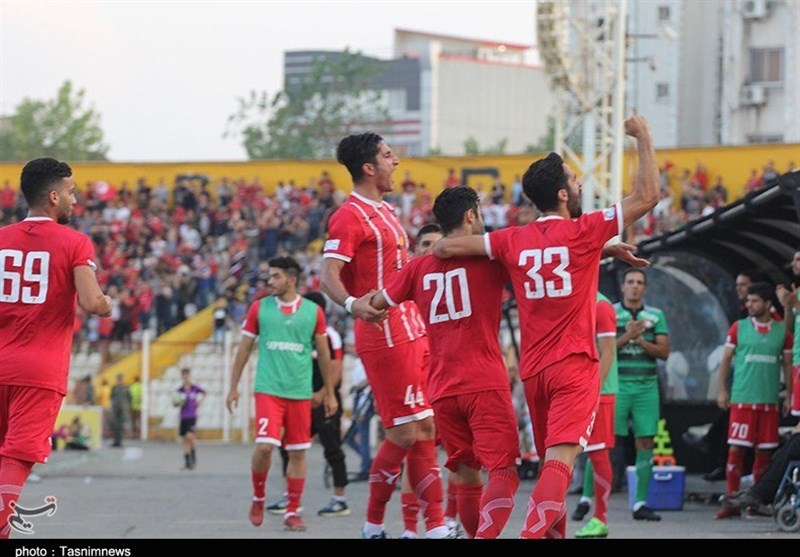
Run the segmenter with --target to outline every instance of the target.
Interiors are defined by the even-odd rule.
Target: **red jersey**
[[[76,267],[86,265],[95,268],[93,246],[87,236],[44,217],[34,217],[0,229],[0,384],[43,388],[66,394],[77,297],[73,271]]]
[[[541,370],[573,354],[585,354],[594,359],[598,359],[595,337],[596,313],[596,297],[601,253],[606,241],[622,232],[623,220],[620,206],[617,204],[604,210],[587,213],[576,219],[566,219],[556,216],[547,216],[521,227],[502,229],[484,235],[486,251],[489,257],[501,261],[509,271],[519,309],[521,340],[521,379],[525,380],[537,374]]]
[[[509,382],[498,339],[503,291],[508,275],[504,267],[498,263],[481,258],[465,258],[439,259],[431,254],[412,260],[391,282],[382,292],[391,306],[410,299],[416,303],[425,321],[432,360],[427,389],[429,401],[434,402],[441,398],[492,390],[509,390]]]
[[[323,257],[339,259],[346,263],[341,272],[341,279],[349,294],[359,298],[371,290],[382,290],[409,260],[409,240],[391,205],[386,202],[374,202],[353,192],[348,199],[330,218],[328,238],[324,246]],[[377,330],[373,325],[357,318],[354,328],[358,353],[391,347],[414,340],[420,336],[419,328],[415,324],[418,312],[414,303],[404,303],[395,308],[390,308],[387,319],[381,323],[382,331]]]

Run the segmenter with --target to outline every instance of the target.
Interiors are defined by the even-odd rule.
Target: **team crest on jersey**
[[[324,249],[323,251],[333,250],[337,250],[338,249],[340,244],[340,240],[338,239],[330,239],[332,240],[327,240],[324,245]]]
[[[93,260],[89,259],[87,259],[87,265],[91,268],[93,272],[96,272],[97,270],[97,266]]]
[[[603,211],[604,219],[605,221],[609,221],[614,220],[616,212],[616,211],[615,207],[612,207],[608,208]]]

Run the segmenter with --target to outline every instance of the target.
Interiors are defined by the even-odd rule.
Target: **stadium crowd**
[[[103,370],[115,355],[134,350],[133,341],[146,326],[159,335],[222,297],[226,300],[230,322],[240,324],[250,302],[267,294],[267,259],[290,254],[303,266],[305,279],[300,293],[318,289],[322,241],[326,233],[328,220],[347,195],[336,186],[325,171],[302,186],[292,179],[279,181],[271,195],[260,178],[216,179],[197,174],[175,175],[172,188],[161,178],[155,185],[141,177],[133,187],[125,181],[117,186],[104,181],[86,182],[70,225],[91,236],[97,258],[99,283],[114,301],[111,317],[85,316],[79,311],[76,321],[74,350],[100,351]],[[678,170],[672,162],[665,160],[660,170],[661,202],[632,228],[627,241],[635,242],[679,228],[690,221],[707,215],[733,200],[720,176],[711,184],[708,169],[700,162],[694,170]],[[488,186],[477,184],[487,230],[528,223],[537,217],[536,209],[524,195],[518,175],[509,188],[498,179]],[[434,221],[432,191],[406,172],[400,186],[387,200],[393,204],[411,239],[422,227]],[[0,190],[1,226],[23,220],[28,209],[17,187],[6,181]],[[760,189],[779,176],[774,161],[769,160],[760,174],[754,168],[742,187],[746,194]],[[443,180],[443,188],[462,185],[453,168]],[[794,168],[794,162],[788,162],[787,171]]]

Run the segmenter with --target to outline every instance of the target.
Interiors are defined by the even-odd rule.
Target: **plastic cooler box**
[[[652,470],[652,479],[649,486],[646,503],[648,507],[654,510],[682,510],[683,506],[685,485],[685,466],[654,466]],[[635,502],[637,479],[635,466],[627,466],[627,473],[629,504],[632,510]]]

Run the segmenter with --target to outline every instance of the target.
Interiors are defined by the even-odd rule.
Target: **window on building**
[[[764,82],[771,83],[778,83],[783,81],[783,56],[784,50],[781,48],[754,48],[750,50],[750,83],[757,83]]]
[[[669,98],[670,94],[669,87],[669,83],[656,83],[656,100],[665,100]]]
[[[670,6],[658,6],[658,19],[660,22],[669,21],[670,19]]]
[[[747,142],[753,144],[776,143],[784,143],[784,136],[781,134],[748,134],[746,137]]]

